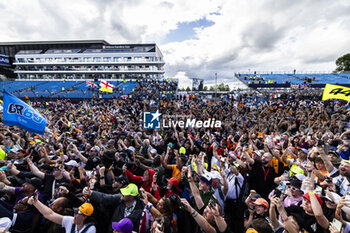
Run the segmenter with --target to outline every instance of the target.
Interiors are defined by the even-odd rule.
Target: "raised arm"
[[[63,216],[54,212],[50,208],[46,206],[38,200],[37,196],[31,197],[29,199],[27,204],[34,205],[41,214],[47,219],[57,224],[62,225]]]
[[[204,207],[204,203],[200,195],[198,187],[196,186],[194,180],[193,182],[192,174],[192,170],[190,166],[188,166],[188,179],[191,191],[192,191],[192,194],[195,200],[196,205],[198,209],[199,210],[203,208]]]
[[[329,226],[329,222],[328,220],[325,216],[323,212],[322,208],[317,198],[316,197],[314,192],[309,192],[310,199],[312,210],[317,221],[323,229],[327,230]]]
[[[28,164],[32,173],[36,176],[41,179],[44,179],[45,177],[45,173],[41,172],[33,163],[29,157],[27,160],[27,162]]]

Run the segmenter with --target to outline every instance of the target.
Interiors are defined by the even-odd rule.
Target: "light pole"
[[[217,97],[217,73],[215,73],[215,100]]]

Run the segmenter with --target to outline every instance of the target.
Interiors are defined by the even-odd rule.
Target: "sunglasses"
[[[291,187],[289,188],[293,191],[297,191],[298,189],[294,187]]]
[[[81,215],[85,216],[84,215],[80,210],[76,210],[78,211],[74,211],[74,214]]]

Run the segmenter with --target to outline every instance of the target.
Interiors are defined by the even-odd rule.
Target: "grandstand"
[[[300,87],[305,87],[305,86],[317,88],[323,88],[327,84],[334,84],[346,86],[350,86],[350,73],[311,73],[305,74],[283,73],[263,73],[259,74],[245,73],[236,73],[234,76],[243,82],[250,87],[256,88],[261,87],[271,88],[276,87],[283,87],[287,88],[299,86]]]
[[[143,83],[147,83],[154,88],[165,83],[172,87],[171,91],[177,91],[177,82],[164,80],[164,67],[165,63],[161,52],[156,44],[110,44],[103,40],[81,40],[77,41],[56,41],[34,42],[14,42],[0,43],[0,52],[2,64],[0,62],[0,75],[7,77],[7,81],[0,82],[0,88],[19,97],[38,98],[58,98],[62,97],[73,98],[90,98],[96,96],[103,98],[113,98],[122,96],[126,96],[136,89],[142,87],[147,89]],[[101,80],[106,80],[115,86],[114,93],[100,93],[97,88]],[[88,87],[84,81],[89,81],[94,84],[94,88]],[[158,80],[154,82],[151,80]]]

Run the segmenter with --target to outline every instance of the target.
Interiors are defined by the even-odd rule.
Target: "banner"
[[[324,101],[330,99],[340,99],[348,101],[350,101],[350,88],[342,86],[327,84],[326,85],[323,93],[322,100]]]
[[[10,66],[10,64],[9,57],[5,55],[0,54],[0,66]]]
[[[14,96],[4,91],[3,96],[3,124],[10,126],[16,126],[33,133],[39,134],[43,135],[47,124],[47,120],[41,116],[39,112],[31,107],[21,100]]]

